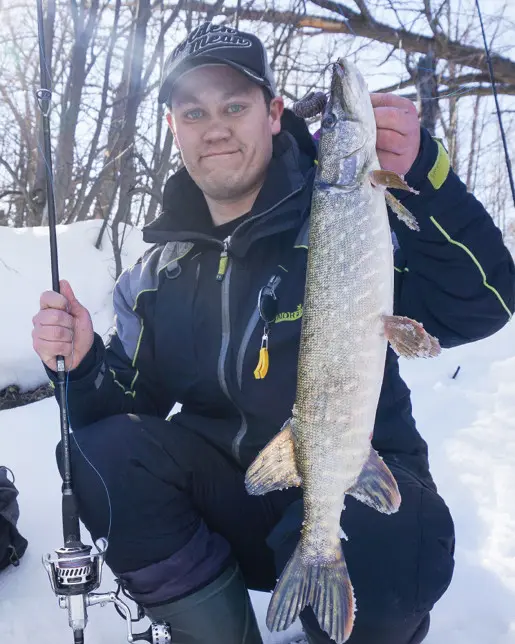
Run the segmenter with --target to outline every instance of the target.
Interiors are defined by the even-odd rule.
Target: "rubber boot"
[[[201,589],[181,599],[166,604],[144,609],[150,620],[164,620],[170,624],[172,635],[172,644],[263,644],[249,595],[238,565],[234,562],[217,579]]]

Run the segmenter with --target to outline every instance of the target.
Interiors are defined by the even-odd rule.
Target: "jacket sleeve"
[[[442,144],[422,128],[421,147],[418,157],[406,178],[410,186],[421,192],[417,195],[396,190],[392,192],[417,219],[421,231],[412,231],[393,214],[389,212],[391,226],[394,233],[395,261],[395,313],[417,320],[447,348],[475,341],[493,334],[503,327],[513,315],[515,304],[515,271],[513,259],[503,242],[501,233],[483,206],[466,188],[450,166],[448,154]]]
[[[154,374],[153,369],[154,346],[152,316],[141,308],[140,295],[157,289],[148,287],[148,263],[140,261],[122,273],[115,286],[113,296],[115,315],[114,327],[105,345],[101,337],[95,333],[94,344],[79,366],[69,373],[67,388],[67,403],[71,429],[78,429],[111,415],[126,413],[141,413],[164,417],[171,411],[175,401],[169,400]],[[54,387],[57,382],[57,374],[46,368]],[[59,399],[58,388],[55,387],[56,398]],[[146,270],[147,275],[142,280],[142,273]]]

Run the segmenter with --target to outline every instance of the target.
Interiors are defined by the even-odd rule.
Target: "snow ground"
[[[432,471],[436,481],[453,514],[457,533],[456,571],[451,587],[433,611],[433,624],[426,644],[515,644],[515,323],[511,322],[495,336],[474,344],[447,351],[434,361],[402,362],[402,372],[412,390],[414,410],[420,431],[429,443]],[[14,469],[20,493],[20,529],[30,542],[20,567],[0,574],[0,644],[53,644],[72,641],[65,611],[58,608],[40,558],[61,545],[60,504],[60,481],[54,463],[54,446],[59,438],[58,408],[52,399],[0,413],[0,462]],[[28,389],[44,381],[45,376],[31,348],[31,319],[36,311],[40,292],[49,288],[48,239],[44,229],[18,231],[0,228],[0,281],[4,298],[0,323],[0,388],[14,382]],[[61,276],[70,279],[80,300],[94,313],[96,328],[104,335],[111,323],[112,311],[110,300],[113,268],[108,242],[100,253],[91,247],[100,223],[92,222],[72,225],[59,233]],[[125,625],[110,606],[90,608],[86,637],[87,644],[105,644],[125,641]],[[262,628],[265,644],[284,644],[301,631],[295,624],[288,633],[270,635],[263,624],[269,595],[254,592],[252,596]],[[130,230],[124,262],[134,261],[143,247],[139,231]],[[113,577],[105,567],[102,591],[114,589]],[[91,543],[88,533],[83,531],[83,541]],[[461,369],[456,379],[451,378],[459,365]]]

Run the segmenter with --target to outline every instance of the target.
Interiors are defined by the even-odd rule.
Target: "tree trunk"
[[[70,221],[81,221],[87,219],[93,203],[95,202],[95,218],[100,211],[103,217],[109,217],[109,212],[103,208],[102,190],[105,179],[103,173],[89,186],[89,180],[94,162],[97,158],[99,142],[107,112],[107,103],[109,88],[109,81],[114,50],[115,45],[119,36],[118,27],[121,5],[121,0],[116,0],[114,19],[106,55],[106,60],[104,68],[104,77],[99,111],[95,129],[92,139],[88,160],[84,168],[82,185],[77,198],[77,207],[70,211]],[[108,150],[114,148],[114,142],[108,139]]]
[[[123,151],[129,150],[134,146],[135,138],[137,114],[143,97],[144,88],[142,84],[144,49],[148,22],[151,15],[150,0],[139,0],[135,25],[128,48],[129,56],[129,79],[124,119],[119,138],[120,143],[117,147]],[[112,240],[115,259],[116,279],[122,271],[121,258],[122,243],[120,239],[119,228],[120,223],[128,223],[128,217],[130,213],[132,198],[131,192],[135,183],[135,166],[132,154],[124,153],[120,160],[119,192],[118,207],[112,225]]]
[[[419,109],[421,124],[424,127],[434,136],[436,131],[436,122],[439,109],[437,96],[438,92],[438,83],[436,75],[436,62],[433,53],[430,51],[427,55],[420,57],[417,67],[416,79],[416,83],[419,100]]]
[[[55,191],[56,211],[58,220],[62,221],[65,216],[65,207],[73,191],[72,182],[76,134],[83,92],[88,74],[87,63],[87,53],[97,20],[99,0],[92,0],[87,20],[83,11],[78,11],[75,2],[71,2],[75,39],[72,49],[70,63],[70,72],[63,99],[63,112],[61,116],[59,136],[56,153],[55,176]]]

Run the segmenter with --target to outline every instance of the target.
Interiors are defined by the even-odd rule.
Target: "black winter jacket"
[[[227,247],[229,260],[223,280],[217,280],[224,243],[212,223],[203,195],[183,168],[168,180],[164,191],[162,214],[144,230],[144,240],[154,244],[136,264],[122,273],[114,288],[115,328],[106,345],[97,334],[91,351],[70,375],[68,401],[71,426],[78,429],[110,415],[132,412],[167,417],[176,402],[183,405],[172,421],[205,437],[245,467],[290,416],[295,397],[298,354],[306,268],[309,215],[316,149],[304,124],[286,114],[284,131],[275,138],[273,158],[263,187],[252,210],[233,231]],[[395,313],[416,319],[447,348],[474,341],[495,333],[508,321],[515,307],[515,270],[511,256],[490,216],[453,172],[443,145],[423,130],[420,153],[406,180],[421,192],[419,196],[396,194],[417,218],[421,232],[413,232],[391,215],[395,252]],[[396,354],[389,348],[372,444],[384,458],[406,467],[431,486],[426,445],[417,430],[412,414],[409,389],[401,378]],[[264,379],[254,378],[264,326],[257,311],[258,291],[269,283],[275,290],[278,311],[269,336],[270,370]]]

